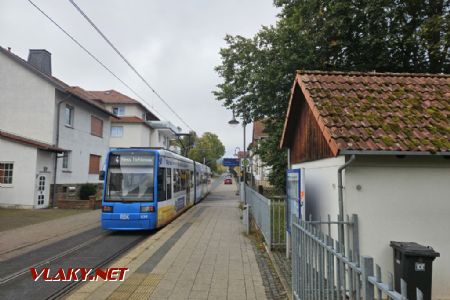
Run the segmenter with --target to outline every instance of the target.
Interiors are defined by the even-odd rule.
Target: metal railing
[[[272,249],[277,248],[286,248],[286,216],[285,197],[277,196],[272,196],[271,199],[270,213],[271,215],[271,233],[272,237],[271,246]]]
[[[396,292],[393,287],[393,275],[389,272],[387,282],[382,282],[381,269],[377,264],[374,271],[374,259],[368,256],[360,257],[359,252],[358,229],[358,217],[354,214],[351,219],[347,215],[347,221],[331,221],[329,216],[327,221],[305,221],[301,220],[297,223],[293,223],[292,230],[292,280],[293,298],[303,300],[318,299],[365,299],[370,300],[375,299],[384,299],[407,300],[406,296],[407,286],[405,281],[401,280],[401,292]],[[345,225],[346,241],[342,244],[330,237],[332,224]],[[417,289],[417,300],[422,300],[423,296],[421,290]],[[324,234],[320,228],[328,224],[328,234]]]
[[[271,227],[271,217],[270,212],[271,200],[266,198],[247,186],[245,186],[245,196],[247,204],[249,208],[250,215],[256,226],[259,230],[263,236],[266,244],[270,247],[272,242]]]
[[[256,226],[263,236],[266,244],[269,250],[278,247],[280,248],[285,247],[286,216],[285,207],[285,202],[284,197],[274,197],[271,199],[267,198],[260,194],[249,186],[245,186],[245,196],[247,204],[249,208],[250,215]]]

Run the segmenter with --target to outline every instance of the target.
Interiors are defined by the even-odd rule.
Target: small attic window
[[[114,115],[119,116],[124,116],[125,114],[125,107],[123,106],[114,106],[112,110]]]

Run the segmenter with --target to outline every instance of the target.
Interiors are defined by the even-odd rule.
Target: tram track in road
[[[120,250],[99,263],[95,266],[94,265],[94,269],[99,268],[105,267],[106,266],[111,262],[120,257],[120,256],[128,251],[138,244],[148,236],[144,236],[141,238],[136,240]],[[82,281],[73,281],[71,282],[70,282],[65,286],[46,298],[47,299],[51,300],[56,299],[60,299],[65,296],[67,295],[74,289],[82,283]]]
[[[100,233],[70,248],[30,264],[25,267],[21,266],[18,270],[2,277],[0,283],[0,299],[58,299],[63,297],[84,282],[82,281],[70,281],[46,282],[41,279],[35,282],[32,278],[30,268],[36,268],[40,270],[43,268],[49,268],[52,275],[56,273],[58,269],[68,270],[70,268],[85,268],[92,269],[101,268],[106,266],[137,245],[149,236],[149,232],[106,232],[99,230]],[[35,255],[37,254],[31,253],[28,255]]]
[[[96,241],[101,238],[101,236],[97,236],[85,242],[67,250],[59,253],[51,257],[45,259],[37,263],[22,269],[16,272],[4,277],[0,278],[0,286],[1,286],[6,283],[27,273],[29,273],[31,268],[39,268],[56,260],[72,253]]]

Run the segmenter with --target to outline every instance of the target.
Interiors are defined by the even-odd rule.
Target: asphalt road
[[[0,263],[1,276],[0,291],[0,299],[50,299],[60,297],[76,285],[74,282],[46,282],[42,280],[33,281],[29,268],[34,265],[39,264],[38,270],[45,268],[50,268],[50,274],[54,276],[59,268],[67,269],[76,267],[91,268],[101,267],[108,263],[131,248],[150,235],[152,232],[104,232],[100,229],[94,229],[82,233],[78,235],[41,248],[24,255],[22,255]]]

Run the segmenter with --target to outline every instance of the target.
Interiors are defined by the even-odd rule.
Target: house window
[[[100,166],[101,156],[92,154],[90,155],[89,166],[89,174],[99,174],[100,168]]]
[[[0,162],[0,184],[12,184],[13,174],[13,163],[8,163]]]
[[[74,108],[72,106],[68,105],[67,104],[65,108],[64,115],[65,125],[71,127],[73,127],[74,112]]]
[[[70,151],[65,151],[67,152],[64,152],[62,159],[62,169],[64,170],[68,170],[70,167]]]
[[[125,114],[125,107],[121,106],[116,106],[118,107],[113,107],[113,114],[117,116],[124,116]]]
[[[122,137],[123,135],[123,126],[112,126],[111,129],[111,137]]]
[[[91,135],[97,136],[99,137],[103,137],[103,121],[100,119],[94,116],[91,116]]]

